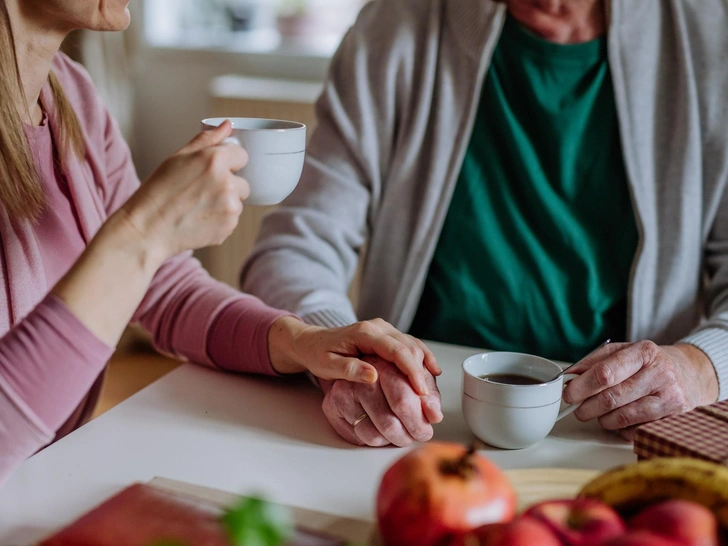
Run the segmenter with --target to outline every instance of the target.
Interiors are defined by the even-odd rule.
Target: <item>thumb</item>
[[[217,127],[213,129],[201,131],[199,134],[180,150],[180,153],[193,153],[219,144],[232,133],[232,123],[228,120],[226,120]]]
[[[341,379],[352,382],[372,384],[376,382],[378,378],[378,372],[374,366],[356,358],[344,357],[336,357],[310,371],[319,378],[329,380],[337,380]]]

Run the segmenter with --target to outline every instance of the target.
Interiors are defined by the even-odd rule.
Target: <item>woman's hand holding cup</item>
[[[107,345],[114,346],[138,308],[160,266],[169,258],[184,251],[219,243],[232,233],[242,209],[242,202],[249,194],[248,182],[234,174],[248,162],[247,152],[239,146],[220,144],[231,134],[230,123],[224,123],[213,131],[201,133],[187,145],[164,162],[154,173],[100,228],[71,269],[51,290],[86,327]]]
[[[162,260],[184,251],[222,243],[234,230],[243,209],[243,202],[251,192],[246,180],[234,174],[245,166],[248,160],[247,152],[239,146],[222,142],[231,135],[232,127],[228,121],[214,129],[201,132],[191,142],[169,158],[162,164],[120,210],[143,238],[156,246]]]

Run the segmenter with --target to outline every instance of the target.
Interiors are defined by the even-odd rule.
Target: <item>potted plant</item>
[[[234,32],[249,32],[271,27],[273,23],[273,11],[266,0],[225,0],[224,4],[225,12],[229,21],[230,29]]]

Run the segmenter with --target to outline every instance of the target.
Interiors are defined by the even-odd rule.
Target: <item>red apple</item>
[[[387,546],[432,546],[445,543],[449,537],[462,535],[483,525],[510,520],[514,517],[516,500],[513,488],[502,472],[489,460],[458,444],[430,442],[411,451],[392,465],[384,475],[377,495],[377,516],[382,539]]]
[[[678,499],[665,501],[647,508],[642,511],[629,522],[630,529],[649,531],[675,541],[684,546],[717,546],[719,542],[718,535],[718,523],[716,517],[708,508],[694,502]]]
[[[545,525],[532,518],[521,516],[509,522],[485,525],[469,533],[460,536],[442,546],[561,546],[560,542]]]
[[[599,546],[681,546],[680,543],[676,542],[664,537],[648,531],[638,530],[630,531],[622,535],[600,543]]]
[[[527,510],[525,514],[545,524],[560,540],[564,546],[591,546],[624,533],[625,525],[622,519],[614,509],[599,501],[587,498],[579,498],[564,500],[553,500],[540,503]]]

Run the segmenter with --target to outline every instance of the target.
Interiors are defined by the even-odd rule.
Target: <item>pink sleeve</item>
[[[267,332],[275,320],[288,314],[269,307],[256,298],[244,294],[211,278],[189,252],[168,260],[157,273],[135,317],[151,334],[158,349],[203,365],[213,366],[232,371],[274,374],[267,351]],[[104,133],[107,182],[100,190],[106,211],[109,216],[125,203],[140,185],[128,147],[115,122],[103,105],[98,104],[100,115],[105,117]]]
[[[275,320],[283,316],[290,316],[290,313],[280,312],[269,313],[269,308],[260,301],[252,298],[235,299],[218,314],[210,330],[208,338],[209,356],[216,365],[226,370],[271,375],[277,375],[270,363],[267,342],[269,330]],[[245,352],[244,347],[256,347],[252,352]],[[267,319],[261,320],[261,316],[267,316]]]
[[[114,351],[97,338],[77,319],[59,299],[49,295],[23,320],[0,339],[0,443],[0,483],[20,463],[52,440],[56,431],[63,425],[86,395]]]
[[[268,331],[275,320],[290,314],[268,307],[256,298],[242,294],[238,291],[212,279],[196,260],[185,254],[167,261],[159,271],[137,313],[136,317],[151,334],[158,349],[187,359],[193,362],[230,371],[258,373],[271,375],[275,374],[268,355],[267,343]]]

